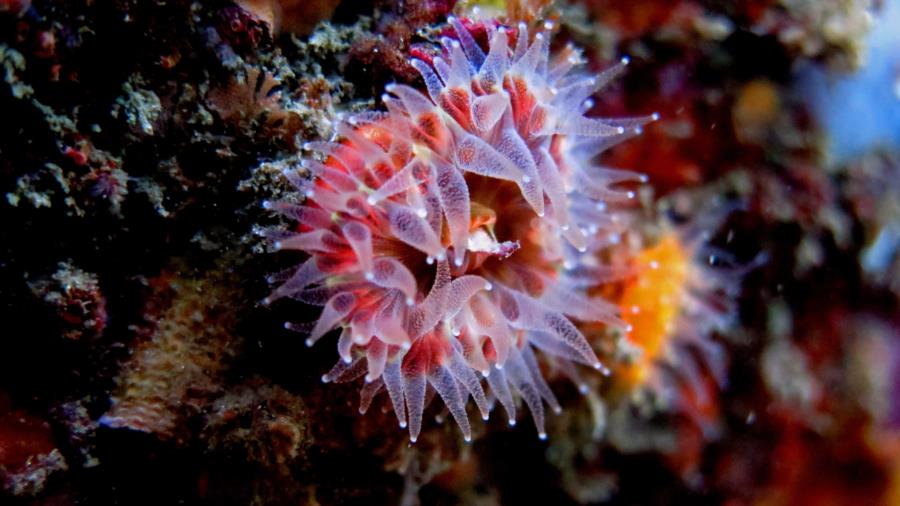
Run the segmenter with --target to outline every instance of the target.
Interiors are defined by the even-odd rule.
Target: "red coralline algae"
[[[27,11],[31,4],[31,0],[0,0],[0,13],[10,12],[18,16],[20,16]]]
[[[220,22],[218,28],[219,34],[233,47],[244,50],[256,47],[270,39],[270,30],[265,20],[258,18],[251,13],[239,7],[235,6],[225,8],[220,11]]]
[[[278,34],[281,30],[289,33],[304,34],[309,33],[317,23],[330,17],[339,4],[339,0],[238,0],[234,3],[248,14],[266,25],[270,34]]]
[[[52,309],[58,325],[60,333],[64,338],[74,340],[95,338],[102,335],[107,323],[106,298],[100,288],[96,274],[86,272],[67,262],[58,264],[58,270],[46,278],[41,278],[29,284],[35,296],[40,297],[47,306]]]
[[[67,469],[65,458],[55,446],[51,427],[46,421],[17,410],[0,413],[0,489],[16,496],[35,495],[42,490],[51,474]]]
[[[641,132],[641,127],[656,117],[601,119],[584,117],[592,95],[623,70],[627,60],[597,76],[571,72],[582,60],[572,47],[550,56],[550,22],[531,39],[524,23],[513,29],[485,23],[489,48],[486,52],[458,19],[449,18],[457,38],[443,37],[440,57],[409,62],[423,77],[427,94],[406,85],[390,85],[382,98],[387,112],[362,113],[336,126],[336,140],[306,145],[321,157],[305,159],[301,170],[285,173],[305,197],[305,203],[266,202],[264,206],[298,222],[294,231],[276,236],[275,249],[304,251],[310,257],[298,267],[272,279],[280,284],[265,302],[287,297],[324,308],[315,324],[287,326],[307,333],[310,346],[335,327],[341,329],[338,347],[340,362],[322,378],[325,383],[350,381],[365,375],[360,411],[365,413],[377,393],[386,389],[401,427],[409,426],[410,440],[417,440],[429,391],[434,390],[443,400],[468,441],[472,434],[465,407],[470,396],[486,420],[495,398],[506,410],[511,426],[516,420],[516,396],[527,404],[542,439],[544,435],[544,402],[557,413],[561,408],[543,377],[534,349],[540,350],[568,369],[576,362],[608,372],[574,322],[598,322],[625,328],[614,304],[587,294],[587,288],[607,280],[608,267],[599,262],[599,252],[618,239],[619,223],[611,208],[632,199],[635,193],[619,185],[644,181],[639,174],[597,166],[592,160],[604,149]]]

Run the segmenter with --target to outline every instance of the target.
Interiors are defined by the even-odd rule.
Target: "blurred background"
[[[225,1],[141,0],[0,0],[0,359],[0,504],[518,504],[543,500],[558,504],[900,504],[900,0],[247,0]],[[626,390],[614,380],[590,379],[586,395],[566,380],[550,381],[565,411],[548,421],[548,441],[539,441],[529,423],[510,429],[501,419],[478,425],[474,444],[464,443],[451,423],[433,424],[414,447],[381,409],[358,416],[358,385],[321,385],[335,358],[333,344],[308,348],[281,324],[307,310],[288,304],[263,307],[267,276],[297,262],[270,252],[258,231],[279,224],[259,203],[291,194],[280,173],[303,157],[303,141],[329,137],[335,117],[377,107],[386,83],[421,84],[407,57],[435,45],[450,13],[482,23],[555,22],[553,48],[580,46],[590,71],[600,71],[628,55],[631,63],[623,76],[594,98],[592,113],[611,116],[659,113],[662,119],[603,155],[605,163],[649,175],[633,213],[650,218],[651,228],[683,230],[710,212],[710,201],[734,202],[706,239],[732,263],[725,303],[734,306],[734,320],[703,333],[721,352],[705,359],[686,386],[682,364],[665,362],[678,402],[658,402],[651,388]],[[700,320],[681,318],[678,336],[708,327]],[[605,338],[596,345],[611,357],[622,351]],[[609,297],[624,297],[628,286],[613,286]]]

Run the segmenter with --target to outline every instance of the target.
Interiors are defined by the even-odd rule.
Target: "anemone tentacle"
[[[306,198],[305,204],[269,203],[269,207],[298,222],[293,233],[279,239],[277,248],[304,251],[310,258],[273,292],[268,301],[287,296],[324,307],[308,338],[311,345],[333,328],[343,329],[338,344],[340,360],[322,381],[351,381],[364,376],[360,410],[366,411],[377,393],[385,389],[402,428],[408,426],[413,442],[420,434],[427,390],[434,390],[442,400],[468,440],[472,435],[465,407],[470,397],[486,419],[493,399],[497,399],[515,423],[517,398],[525,402],[542,437],[545,405],[558,412],[559,405],[543,377],[533,347],[559,361],[578,363],[608,372],[575,322],[592,321],[623,326],[611,303],[588,296],[583,272],[604,270],[597,255],[619,232],[613,208],[635,195],[620,184],[642,182],[641,175],[600,167],[593,160],[600,151],[637,133],[653,116],[617,120],[583,116],[586,100],[624,67],[625,62],[598,77],[572,72],[581,63],[572,49],[551,58],[549,25],[531,39],[524,23],[513,29],[487,24],[487,49],[480,46],[461,20],[449,19],[457,37],[441,40],[442,54],[431,61],[412,59],[425,84],[425,93],[407,85],[388,85],[383,100],[387,113],[350,118],[337,129],[337,141],[308,144],[321,161],[309,159],[291,180]]]

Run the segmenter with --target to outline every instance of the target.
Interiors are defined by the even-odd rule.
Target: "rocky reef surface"
[[[78,1],[0,0],[0,322],[0,502],[6,504],[514,504],[541,501],[565,504],[899,504],[900,487],[900,148],[889,130],[900,116],[898,55],[883,42],[897,2],[871,0],[678,0],[394,0]],[[552,55],[577,51],[586,72],[599,75],[627,57],[627,68],[577,111],[591,117],[659,115],[638,134],[600,154],[603,164],[646,175],[639,184],[629,181],[621,235],[598,255],[614,268],[590,294],[620,309],[621,329],[579,325],[610,374],[537,362],[562,410],[546,414],[546,441],[522,415],[514,428],[500,415],[482,423],[470,405],[472,442],[466,442],[441,402],[430,402],[416,443],[400,428],[386,395],[360,415],[360,383],[322,384],[338,357],[330,334],[313,348],[283,322],[315,322],[321,310],[292,300],[263,303],[274,287],[269,281],[304,258],[273,247],[272,230],[307,231],[265,208],[263,202],[303,202],[289,175],[318,155],[313,142],[335,139],[338,124],[384,108],[382,95],[389,83],[427,90],[413,58],[431,62],[461,36],[453,18],[487,54],[491,34],[548,31]],[[856,110],[848,97],[869,97],[867,106]],[[840,148],[852,136],[853,150]]]

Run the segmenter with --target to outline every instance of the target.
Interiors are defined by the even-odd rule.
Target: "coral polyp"
[[[585,117],[591,96],[624,68],[626,61],[596,76],[571,71],[580,64],[579,54],[570,47],[551,57],[549,23],[531,39],[524,23],[513,29],[486,22],[487,48],[482,47],[462,21],[449,19],[457,37],[441,39],[439,56],[410,60],[423,78],[427,94],[404,84],[389,85],[382,99],[387,112],[360,113],[337,125],[334,141],[306,144],[318,156],[305,159],[301,169],[286,174],[306,199],[303,203],[267,202],[265,206],[298,222],[295,230],[277,236],[275,249],[303,251],[309,258],[282,277],[267,303],[286,296],[324,308],[315,324],[288,324],[307,333],[310,346],[334,328],[340,328],[338,364],[322,378],[326,382],[351,381],[365,375],[360,411],[365,413],[377,393],[386,390],[401,427],[408,427],[412,442],[418,438],[429,389],[439,394],[468,441],[472,434],[465,408],[470,397],[486,420],[496,398],[515,424],[518,398],[525,402],[542,438],[545,404],[557,412],[561,408],[542,375],[535,348],[569,369],[576,362],[608,373],[576,323],[585,321],[623,327],[615,305],[587,294],[588,288],[604,281],[609,269],[598,261],[599,252],[615,241],[620,230],[613,208],[635,196],[628,186],[643,181],[639,174],[601,167],[593,161],[605,148],[636,134],[654,117],[603,119]]]
[[[641,274],[625,286],[620,302],[624,309],[625,317],[632,325],[633,329],[627,339],[629,344],[639,347],[640,353],[623,371],[619,379],[633,385],[650,383],[657,362],[665,353],[669,338],[675,330],[681,308],[682,294],[688,278],[690,258],[675,233],[664,236],[656,245],[643,250],[632,260]]]
[[[725,386],[727,369],[726,356],[722,345],[713,338],[714,333],[726,330],[734,324],[737,317],[737,298],[745,274],[758,266],[763,259],[762,255],[752,262],[741,264],[730,253],[708,243],[709,236],[724,222],[726,211],[706,206],[690,223],[676,227],[667,223],[656,241],[641,249],[630,261],[636,275],[626,282],[618,299],[623,318],[631,325],[632,331],[622,339],[629,358],[616,370],[618,383],[629,390],[649,388],[674,409],[699,420],[700,411],[695,404],[708,404],[710,392]]]

